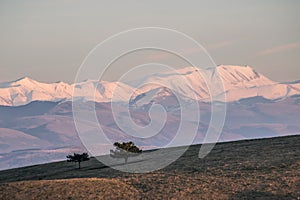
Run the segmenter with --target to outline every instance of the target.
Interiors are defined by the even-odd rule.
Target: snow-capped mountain
[[[2,83],[0,85],[0,105],[15,106],[27,104],[33,101],[57,101],[68,98],[72,97],[72,88],[69,84],[62,82],[52,83],[50,84],[38,82],[27,77],[25,77],[15,81]]]
[[[140,87],[136,88],[120,82],[113,82],[89,80],[80,83],[70,84],[62,82],[52,83],[42,83],[26,77],[15,81],[0,83],[0,105],[13,106],[25,105],[33,101],[50,101],[55,102],[72,99],[73,91],[75,91],[74,99],[82,99],[86,101],[104,102],[115,101],[139,101],[145,97],[158,98],[169,96],[175,93],[186,98],[190,98],[202,101],[210,101],[210,93],[207,86],[207,82],[218,75],[222,81],[224,86],[224,90],[220,89],[219,93],[226,92],[226,100],[230,102],[249,97],[261,96],[267,99],[276,99],[283,98],[300,93],[300,83],[281,83],[275,82],[269,79],[248,66],[221,65],[216,68],[209,68],[202,70],[192,67],[183,68],[175,71],[163,72],[159,74],[155,74],[142,78],[144,84]]]
[[[213,79],[218,73],[222,80],[228,101],[227,106],[226,121],[219,141],[228,141],[279,136],[300,133],[300,82],[278,83],[271,80],[247,66],[218,66],[215,71],[211,68],[201,70],[191,67],[147,76],[133,83],[134,87],[124,83],[88,80],[75,84],[69,84],[61,82],[55,83],[42,83],[28,78],[24,78],[10,82],[0,83],[0,170],[15,167],[65,159],[66,155],[73,152],[81,152],[85,150],[77,131],[73,116],[72,105],[73,91],[75,91],[74,99],[84,100],[88,102],[77,101],[82,107],[87,108],[94,106],[99,124],[110,141],[133,141],[140,146],[158,148],[165,147],[174,137],[181,121],[181,106],[177,100],[175,94],[188,99],[183,106],[189,113],[195,112],[194,107],[189,107],[189,98],[199,99],[199,113],[201,113],[198,130],[193,143],[199,143],[203,141],[211,119],[211,108],[210,97],[205,80]],[[149,125],[150,121],[157,124],[162,121],[162,113],[153,109],[151,116],[148,112],[153,102],[163,106],[167,112],[165,124],[158,133],[148,138],[133,137],[121,129],[116,119],[124,118],[124,114],[130,109],[130,116],[134,122],[142,127]],[[112,107],[109,101],[113,100],[119,102],[130,102],[134,106],[128,107],[121,103],[115,104],[117,112],[113,113]],[[185,130],[185,137],[192,133],[193,121],[188,121]],[[100,148],[109,144],[97,142],[96,146]],[[138,88],[140,82],[146,83]],[[146,132],[140,131],[141,137]],[[127,128],[131,125],[124,123]],[[185,145],[183,137],[183,143],[178,145]],[[91,124],[87,122],[87,128]],[[109,153],[103,150],[103,154]]]
[[[196,99],[196,100],[209,102],[211,98],[209,90],[206,83],[214,76],[218,75],[219,79],[223,81],[224,90],[220,90],[219,93],[225,92],[226,96],[226,101],[230,102],[245,98],[260,96],[269,99],[276,99],[283,98],[297,94],[300,94],[300,83],[293,83],[287,84],[275,82],[269,79],[248,66],[221,65],[216,68],[208,68],[205,70],[200,70],[194,67],[190,67],[179,70],[176,71],[177,75],[172,72],[167,72],[150,76],[144,81],[150,83],[139,88],[144,97],[148,95],[155,99],[161,96],[163,90],[165,96],[171,96],[171,90],[169,93],[163,88],[172,88],[178,93],[188,98]],[[153,91],[157,91],[157,95],[153,95]]]
[[[26,77],[10,82],[0,83],[0,105],[13,106],[25,105],[31,102],[36,101],[49,101],[56,102],[64,100],[68,101],[72,99],[73,95],[75,94],[74,99],[80,99],[84,98],[85,101],[108,102],[113,98],[117,101],[128,101],[129,99],[128,94],[134,93],[135,89],[125,84],[117,82],[111,82],[101,81],[101,82],[90,80],[75,84],[68,84],[63,82],[51,83],[42,83]],[[119,92],[115,92],[117,87],[117,91]],[[72,92],[76,90],[76,93]]]

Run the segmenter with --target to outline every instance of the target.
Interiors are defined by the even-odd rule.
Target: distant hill
[[[164,169],[155,172],[144,174],[129,174],[114,170],[100,163],[95,159],[82,163],[82,169],[78,170],[74,164],[65,161],[8,170],[0,171],[0,199],[72,199],[82,198],[87,199],[115,199],[119,198],[128,199],[136,198],[147,199],[164,199],[168,198],[179,199],[258,199],[296,199],[300,197],[299,187],[300,179],[300,150],[299,146],[300,136],[283,137],[222,143],[217,144],[211,153],[203,159],[198,158],[199,145],[191,146],[187,152],[179,159]],[[171,153],[177,148],[169,148]]]
[[[85,150],[77,133],[73,117],[71,102],[40,102],[36,101],[29,104],[15,107],[5,106],[0,106],[0,169],[14,168],[23,166],[50,162],[64,159],[66,154]],[[262,97],[253,97],[227,103],[226,121],[219,142],[282,136],[300,134],[300,100],[299,96],[292,96],[283,100],[269,100]],[[174,136],[177,130],[180,119],[180,110],[174,102],[173,107],[166,104],[162,103],[169,112],[166,125],[157,135],[148,139],[138,139],[124,133],[117,125],[112,115],[111,107],[109,103],[95,103],[96,113],[102,128],[106,135],[112,141],[134,141],[138,146],[142,146],[144,149],[165,147]],[[200,112],[201,115],[198,132],[193,144],[198,144],[202,142],[209,124],[211,107],[210,103],[199,102]],[[131,111],[131,116],[133,120],[144,126],[149,124],[148,105],[144,105],[140,108],[133,107]],[[161,115],[153,115],[152,120],[159,122]],[[126,111],[123,105],[119,105],[118,109],[121,113]],[[193,132],[187,127],[185,131],[187,135]],[[190,109],[190,113],[196,111],[189,108],[187,103],[185,109]],[[93,105],[93,102],[88,102],[84,105]],[[99,144],[100,147],[107,144]],[[110,152],[103,152],[104,155]]]

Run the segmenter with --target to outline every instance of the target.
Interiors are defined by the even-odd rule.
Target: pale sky
[[[24,76],[28,76],[36,80],[48,82],[58,81],[73,82],[78,68],[89,51],[100,42],[112,35],[128,29],[148,26],[163,27],[177,30],[191,36],[205,47],[217,64],[249,65],[275,81],[291,81],[300,79],[300,0],[237,0],[181,1],[153,0],[149,1],[139,0],[106,1],[100,0],[89,1],[85,0],[29,0],[25,1],[9,0],[0,0],[0,81],[14,80]]]

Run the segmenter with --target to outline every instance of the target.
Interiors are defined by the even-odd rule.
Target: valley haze
[[[177,70],[178,74],[186,78],[193,87],[189,88],[180,85],[175,75],[169,71],[145,77],[146,82],[162,83],[167,87],[163,87],[158,84],[148,84],[135,88],[126,83],[91,80],[70,84],[62,82],[50,83],[42,83],[27,77],[14,81],[0,83],[0,169],[6,169],[61,160],[63,160],[68,153],[86,151],[80,140],[75,127],[72,112],[72,100],[81,102],[86,106],[95,105],[96,112],[100,125],[111,142],[132,140],[138,145],[145,149],[162,148],[173,138],[180,121],[180,108],[175,96],[179,95],[185,99],[184,109],[191,109],[188,102],[192,99],[198,102],[201,115],[198,131],[193,143],[198,144],[203,141],[210,120],[211,110],[210,94],[203,78],[193,66]],[[219,142],[290,135],[298,135],[300,131],[300,82],[281,83],[272,81],[249,66],[220,65],[215,70],[223,81],[227,102],[218,102],[227,104],[227,115],[223,131]],[[148,109],[154,104],[160,104],[164,106],[167,112],[167,122],[161,131],[156,135],[147,139],[137,139],[122,132],[114,121],[111,108],[111,100],[120,111],[125,110],[129,105],[132,118],[138,125],[145,126],[149,123]],[[210,67],[200,72],[209,77],[214,76]],[[94,91],[96,96],[86,96],[86,91]],[[168,88],[176,84],[176,94]],[[77,89],[78,96],[73,96],[73,89]],[[151,120],[160,121],[159,115]],[[99,144],[99,149],[109,144]],[[114,94],[115,88],[118,88],[118,93]],[[190,132],[187,127],[186,134]],[[110,152],[102,152],[107,155]]]

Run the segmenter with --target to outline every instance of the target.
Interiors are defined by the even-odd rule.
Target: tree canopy
[[[76,162],[74,163],[78,162],[78,167],[80,170],[81,166],[81,162],[89,160],[89,156],[88,153],[84,153],[80,154],[74,153],[73,155],[69,154],[71,155],[65,156],[67,157],[67,161],[70,162]]]
[[[127,162],[129,157],[131,157],[138,156],[141,152],[142,154],[142,150],[138,147],[131,141],[130,142],[126,142],[118,143],[120,142],[115,142],[114,145],[116,148],[116,150],[111,150],[111,157],[116,158],[124,158],[125,160],[125,165]]]

